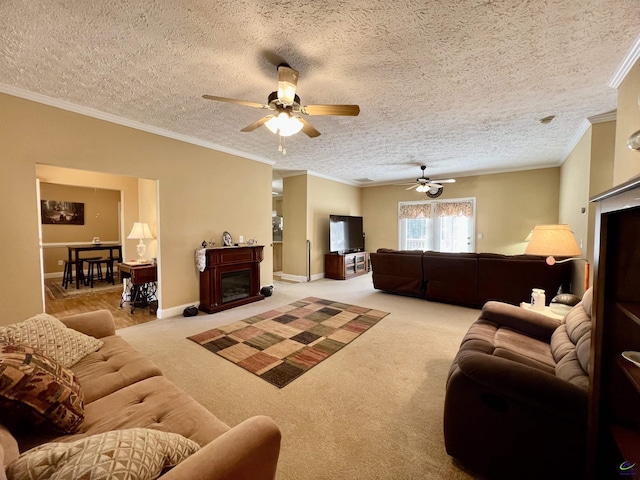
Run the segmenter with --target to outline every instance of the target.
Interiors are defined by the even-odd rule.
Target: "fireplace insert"
[[[248,270],[243,270],[228,272],[223,272],[221,275],[221,282],[222,304],[249,297],[251,294],[251,271],[247,269]]]

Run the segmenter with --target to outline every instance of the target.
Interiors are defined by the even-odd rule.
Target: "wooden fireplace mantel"
[[[200,273],[200,302],[199,309],[207,313],[213,313],[260,300],[265,298],[260,292],[260,263],[263,259],[263,246],[229,246],[229,247],[206,248],[206,266],[204,271]],[[248,284],[249,290],[244,298],[225,301],[223,297],[222,286],[222,280],[225,275],[237,272],[248,275]]]

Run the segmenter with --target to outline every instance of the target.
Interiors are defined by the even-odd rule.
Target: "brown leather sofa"
[[[485,305],[479,319],[471,326],[463,340],[450,370],[447,382],[444,415],[444,431],[446,452],[482,478],[495,479],[583,479],[585,472],[585,461],[591,332],[592,290],[588,289],[578,304],[560,321],[530,310],[498,302],[490,302]]]
[[[494,300],[517,305],[523,301],[529,301],[532,288],[543,288],[547,293],[547,304],[562,285],[565,290],[571,283],[571,266],[569,262],[552,266],[546,265],[544,256],[526,255],[504,255],[488,253],[449,253],[413,251],[401,251],[389,249],[380,249],[376,252],[370,254],[374,288],[394,293],[424,298],[428,300],[456,304],[480,309],[487,301]]]

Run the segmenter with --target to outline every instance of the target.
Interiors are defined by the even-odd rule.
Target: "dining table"
[[[122,262],[122,244],[100,243],[101,244],[93,243],[88,244],[68,245],[68,259],[70,262],[82,259],[80,252],[109,251],[109,258],[114,260],[116,262]],[[79,288],[80,282],[84,280],[84,273],[82,263],[76,263],[76,288]]]

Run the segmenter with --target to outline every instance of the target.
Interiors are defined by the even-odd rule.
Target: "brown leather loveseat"
[[[517,305],[521,302],[529,300],[533,288],[543,288],[547,293],[547,304],[562,286],[567,289],[571,280],[571,266],[569,262],[550,266],[546,264],[544,256],[528,255],[504,255],[488,253],[444,253],[428,251],[401,251],[389,249],[380,249],[376,252],[370,254],[374,288],[394,293],[424,298],[428,300],[456,304],[480,309],[487,301],[494,300]]]
[[[583,479],[585,474],[587,417],[593,291],[589,289],[578,304],[560,321],[530,310],[498,302],[490,302],[485,305],[479,318],[469,329],[452,364],[447,381],[444,414],[444,434],[447,453],[484,479]]]

